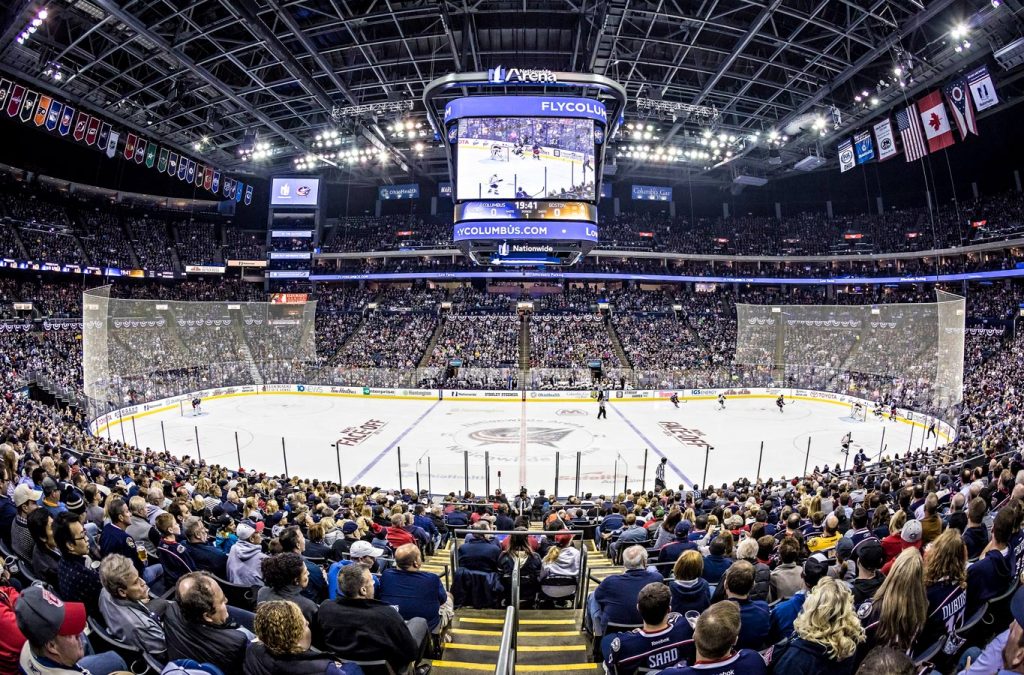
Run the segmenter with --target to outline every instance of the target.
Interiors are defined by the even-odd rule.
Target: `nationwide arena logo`
[[[494,68],[488,69],[488,82],[496,84],[501,84],[514,82],[537,83],[557,83],[557,76],[552,71],[545,69],[530,69],[512,68],[506,69],[500,65]]]

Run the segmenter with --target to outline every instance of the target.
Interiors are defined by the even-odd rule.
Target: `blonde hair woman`
[[[928,604],[924,580],[924,566],[921,555],[916,548],[907,548],[899,554],[885,579],[872,600],[863,604],[858,611],[869,631],[873,631],[873,640],[876,645],[887,645],[902,650],[907,650],[913,645],[918,634],[925,623],[928,613]]]
[[[775,666],[775,672],[796,675],[824,672],[830,669],[852,673],[857,645],[865,640],[865,632],[852,606],[852,596],[843,583],[835,579],[826,577],[819,580],[805,600],[801,611],[794,623],[794,638]]]

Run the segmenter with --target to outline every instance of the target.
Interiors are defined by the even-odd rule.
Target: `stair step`
[[[603,672],[602,666],[591,662],[583,663],[538,665],[525,665],[517,663],[515,668],[516,672],[555,672],[564,670],[576,672],[587,672],[598,673]],[[443,660],[436,660],[432,662],[432,669],[439,669],[482,671],[493,671],[496,664],[489,664]]]

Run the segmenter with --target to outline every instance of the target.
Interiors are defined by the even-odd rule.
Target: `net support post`
[[[402,479],[402,470],[401,451],[401,447],[397,445],[397,452],[398,474],[398,479],[400,494],[404,489]]]
[[[135,420],[134,414],[131,418],[135,446],[138,450],[139,445]]]
[[[240,455],[240,447],[238,435],[237,431],[234,432],[234,437],[236,448],[237,467],[238,466],[240,470],[242,466]]]
[[[285,474],[286,480],[289,475],[285,438],[283,436],[281,439],[282,451]]]
[[[811,446],[811,439],[809,436],[807,444],[807,448],[805,458],[805,465],[803,475],[805,478],[807,474],[807,470],[809,462],[809,454]]]
[[[760,474],[762,463],[764,444],[763,439],[760,444],[759,457],[756,477],[756,481],[760,481]]]
[[[553,496],[556,501],[558,498],[559,477],[560,469],[560,452],[556,450],[555,457],[554,486],[554,494]]]
[[[641,487],[641,491],[644,491],[646,487],[646,476],[647,472],[648,460],[649,449],[645,447],[644,452],[644,457],[642,479]]]
[[[469,492],[469,458],[468,451],[463,451],[464,457],[464,494]]]
[[[167,447],[165,430],[164,421],[162,420],[160,421],[161,433],[162,439],[164,452],[167,453],[168,451]]]
[[[491,495],[490,486],[490,474],[489,455],[489,451],[485,451],[484,456],[485,480],[485,494],[489,496]]]
[[[194,432],[197,452],[197,456],[200,462],[202,461],[200,444],[199,440],[198,431],[198,426],[194,426]]]
[[[884,442],[886,431],[886,427],[883,426],[882,434],[879,445],[879,450],[878,461],[880,461],[882,456],[884,446]]]
[[[580,494],[580,481],[581,459],[581,452],[577,450],[576,455],[576,461],[575,484],[575,489],[573,494],[578,495]]]
[[[337,440],[334,445],[335,446],[338,475],[339,488],[343,487],[343,486],[340,457],[340,448],[339,443]]]

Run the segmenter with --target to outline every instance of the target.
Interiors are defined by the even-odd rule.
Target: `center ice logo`
[[[581,425],[577,424],[546,419],[536,419],[528,420],[524,430],[522,420],[517,419],[492,419],[467,425],[443,435],[450,439],[449,449],[458,451],[481,452],[491,446],[492,452],[520,445],[525,431],[525,444],[530,445],[558,449],[566,449],[571,441],[572,449],[586,453],[593,452],[594,435]]]
[[[470,433],[469,438],[482,444],[499,443],[507,443],[516,444],[520,442],[520,427],[498,427],[478,430]],[[548,428],[540,427],[528,427],[526,433],[527,443],[534,443],[553,448],[557,447],[557,443],[562,440],[574,431],[573,429]]]

